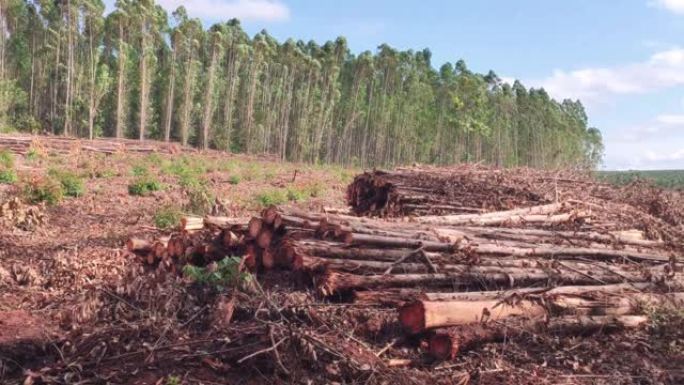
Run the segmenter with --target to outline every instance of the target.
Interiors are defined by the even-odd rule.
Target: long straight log
[[[656,247],[664,245],[663,241],[642,239],[627,235],[623,232],[615,232],[601,233],[593,231],[584,232],[578,231],[556,231],[537,229],[515,228],[466,227],[458,229],[465,234],[475,235],[481,237],[497,239],[507,236],[517,239],[526,240],[538,240],[548,238],[549,242],[556,242],[566,240],[583,240],[607,243],[613,244],[630,245],[646,247]]]
[[[549,287],[516,288],[508,290],[492,291],[448,292],[425,292],[418,288],[405,288],[376,291],[354,291],[354,303],[366,305],[388,305],[400,307],[409,302],[414,302],[419,300],[434,301],[461,301],[502,300],[528,294],[567,295],[581,295],[594,292],[600,292],[609,294],[636,293],[654,288],[655,284],[648,282],[640,282],[636,283],[626,283],[603,285],[569,286]]]
[[[428,338],[428,353],[437,360],[452,360],[465,351],[486,343],[502,341],[507,338],[519,336],[527,332],[518,326],[510,327],[492,324],[487,325],[470,325],[466,327],[453,327],[439,330]],[[631,315],[623,315],[619,316],[584,316],[574,317],[570,316],[553,318],[547,323],[537,322],[530,326],[537,328],[541,327],[553,332],[560,333],[565,335],[588,334],[601,330],[605,330],[629,328],[635,328],[646,324],[649,320],[647,316]]]
[[[636,311],[644,304],[655,306],[669,306],[680,307],[684,300],[684,293],[656,294],[652,293],[644,294],[614,295],[606,295],[596,291],[598,295],[591,298],[568,295],[552,295],[546,294],[541,297],[542,301],[524,299],[517,302],[484,299],[472,301],[428,301],[422,300],[403,306],[399,312],[399,320],[404,329],[413,334],[435,328],[453,326],[495,320],[499,320],[512,316],[524,316],[529,319],[543,315],[549,311],[558,312],[570,312],[582,315],[624,315]]]
[[[411,334],[417,334],[430,329],[490,321],[498,321],[513,316],[524,316],[529,318],[540,317],[546,315],[546,309],[537,303],[525,300],[512,304],[504,303],[497,300],[482,300],[478,301],[451,301],[447,302],[419,301],[403,306],[399,311],[399,321],[405,331]]]
[[[487,225],[500,224],[504,222],[519,223],[527,216],[538,215],[546,215],[555,213],[561,210],[565,206],[561,203],[554,203],[550,204],[523,208],[505,211],[493,212],[481,214],[468,214],[456,215],[434,216],[425,216],[412,218],[416,222],[425,224],[442,225]]]
[[[638,275],[625,272],[619,275],[602,270],[580,270],[576,269],[570,270],[559,268],[555,270],[529,267],[525,268],[497,266],[463,265],[450,264],[437,266],[440,272],[456,275],[461,279],[478,280],[483,283],[500,284],[509,285],[513,283],[523,283],[528,284],[552,281],[564,284],[593,284],[600,282],[605,284],[622,282],[627,278],[636,281],[645,279]],[[383,273],[391,268],[395,273],[426,274],[431,272],[430,267],[425,264],[415,263],[407,263],[397,264],[386,262],[359,260],[351,260],[302,256],[294,258],[292,268],[296,270],[303,269],[316,270],[320,268],[327,268],[331,270],[362,274],[377,273]]]
[[[209,216],[205,216],[203,219],[203,225],[209,227],[216,227],[222,229],[232,229],[236,227],[246,227],[250,219],[246,217],[231,217]]]

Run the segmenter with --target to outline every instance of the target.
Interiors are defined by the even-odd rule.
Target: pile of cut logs
[[[357,214],[388,217],[411,215],[430,215],[476,213],[549,203],[543,196],[530,190],[526,185],[520,183],[506,184],[501,171],[463,165],[446,169],[442,168],[428,167],[398,169],[392,172],[378,171],[366,172],[357,176],[347,189],[347,202]]]
[[[479,343],[498,340],[534,328],[580,334],[600,329],[637,327],[648,321],[643,309],[655,306],[682,306],[684,302],[684,276],[678,263],[683,246],[646,237],[643,231],[629,228],[601,217],[601,211],[592,210],[593,205],[573,199],[506,210],[435,215],[386,220],[338,214],[313,212],[293,208],[269,207],[257,217],[241,219],[213,217],[183,219],[181,232],[154,242],[131,240],[128,249],[145,255],[149,263],[181,263],[205,264],[228,255],[243,255],[244,266],[252,271],[283,269],[298,271],[309,278],[319,297],[371,307],[393,307],[398,309],[398,322],[407,334],[425,337],[431,356],[437,359],[453,359],[460,352]],[[516,192],[511,201],[521,201]],[[467,202],[457,201],[453,206],[462,206]],[[529,196],[526,204],[537,199]]]

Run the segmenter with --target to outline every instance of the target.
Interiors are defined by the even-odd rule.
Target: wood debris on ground
[[[387,219],[348,215],[342,210],[312,211],[289,207],[269,207],[253,218],[184,217],[180,231],[154,240],[130,239],[127,247],[146,264],[176,272],[185,265],[209,266],[227,255],[242,256],[240,267],[253,273],[260,282],[264,276],[281,282],[291,305],[266,305],[277,324],[261,331],[268,343],[260,348],[276,353],[281,342],[297,340],[300,348],[323,351],[361,372],[365,362],[375,370],[402,367],[419,367],[457,358],[472,348],[528,333],[578,336],[642,327],[649,321],[649,309],[680,308],[684,305],[684,276],[680,265],[683,248],[682,202],[641,189],[641,197],[620,188],[538,172],[506,171],[464,166],[452,169],[421,168],[361,174],[349,187],[350,202],[355,212]],[[321,316],[318,310],[327,307],[365,309],[353,322],[357,332],[351,336],[332,328],[324,337],[308,334]],[[380,333],[388,348],[373,352]],[[276,371],[289,372],[275,355]],[[304,302],[295,301],[297,292],[306,293]],[[300,309],[309,309],[303,319]],[[507,188],[508,183],[522,188]]]

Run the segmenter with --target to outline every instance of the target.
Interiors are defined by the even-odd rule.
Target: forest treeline
[[[106,15],[102,0],[1,0],[0,5],[0,128],[88,137],[120,137],[161,139],[237,152],[274,154],[287,160],[367,166],[420,162],[428,163],[485,162],[505,166],[559,167],[564,166],[596,167],[604,150],[599,130],[588,126],[586,113],[580,101],[552,99],[543,89],[528,89],[519,82],[505,83],[492,71],[484,75],[469,70],[463,60],[433,68],[430,50],[400,51],[384,44],[375,51],[352,55],[343,37],[320,44],[313,41],[277,41],[264,30],[250,39],[237,20],[214,24],[207,30],[181,6],[170,15],[152,0],[117,0],[114,11]]]

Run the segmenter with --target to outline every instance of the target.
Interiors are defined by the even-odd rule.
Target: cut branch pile
[[[357,176],[347,189],[347,202],[358,215],[386,216],[458,214],[471,213],[475,214],[495,210],[502,210],[548,202],[545,198],[531,191],[523,185],[517,186],[504,184],[501,174],[465,165],[448,169],[420,167],[422,168],[399,169],[393,172],[377,171],[363,173]]]

